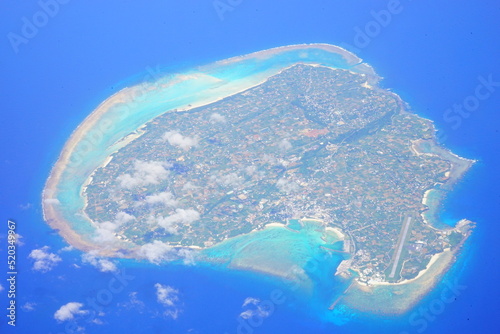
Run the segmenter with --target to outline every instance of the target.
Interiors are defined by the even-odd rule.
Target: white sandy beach
[[[442,252],[432,257],[426,269],[421,271],[417,277],[397,283],[373,282],[368,285],[355,281],[352,287],[341,301],[347,305],[361,311],[377,313],[386,315],[395,314],[401,314],[408,311],[428,293],[432,290],[453,263],[455,259],[455,253],[449,250]]]
[[[332,232],[336,235],[339,240],[345,240],[345,234],[343,233],[342,232],[340,228],[334,227],[326,227],[326,231],[328,231]]]

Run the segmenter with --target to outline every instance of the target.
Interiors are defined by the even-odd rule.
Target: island
[[[334,309],[339,302],[362,311],[389,314],[405,312],[432,289],[453,262],[475,225],[464,218],[452,227],[440,222],[438,214],[441,203],[474,162],[455,155],[438,144],[433,123],[417,115],[394,93],[377,85],[380,79],[372,68],[354,55],[338,47],[320,44],[277,48],[204,66],[195,71],[140,84],[124,89],[98,107],[71,136],[52,172],[43,194],[44,218],[72,245],[85,251],[96,251],[106,256],[145,258],[155,263],[176,260],[223,263],[230,268],[252,270],[301,281],[310,288],[314,284],[306,267],[314,253],[340,257],[333,274],[349,283],[342,293],[332,298],[330,308]],[[290,268],[299,268],[298,274],[290,276]]]

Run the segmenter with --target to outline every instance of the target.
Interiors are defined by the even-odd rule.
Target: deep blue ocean
[[[361,1],[316,0],[308,1],[223,0],[171,1],[54,1],[3,1],[0,5],[0,74],[1,150],[0,286],[0,333],[261,333],[269,334],[292,333],[497,333],[500,329],[498,245],[499,228],[500,102],[500,3],[496,1]],[[478,161],[445,202],[441,214],[443,221],[450,224],[464,217],[477,222],[477,227],[458,261],[439,286],[406,315],[392,317],[355,314],[342,325],[332,323],[278,280],[246,272],[218,271],[205,266],[156,265],[123,260],[118,265],[125,275],[123,289],[115,289],[97,317],[81,316],[77,322],[58,322],[53,315],[63,304],[80,301],[88,311],[88,301],[106,290],[116,278],[82,262],[80,251],[61,251],[67,244],[44,223],[41,211],[41,190],[68,136],[99,103],[123,87],[139,81],[151,71],[173,72],[235,56],[279,46],[300,43],[328,43],[342,46],[364,59],[384,78],[380,85],[399,94],[416,113],[434,121],[443,144],[455,153]],[[14,220],[23,245],[17,248],[16,327],[8,326],[7,219]],[[243,301],[249,296],[267,301],[276,288],[288,298],[261,322],[238,330]],[[157,303],[154,286],[157,282],[179,290],[177,306],[180,311],[176,319],[164,316],[164,306]],[[45,247],[62,258],[52,270],[45,273],[34,271],[30,251]],[[448,284],[458,284],[460,288],[455,300],[426,317],[419,314],[434,304]],[[462,114],[447,110],[462,105]],[[38,24],[30,30],[26,22]]]

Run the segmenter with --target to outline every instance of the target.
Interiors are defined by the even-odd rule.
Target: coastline
[[[273,223],[266,224],[264,227],[264,228],[275,227],[285,228],[286,226],[286,224],[273,222]]]
[[[396,283],[380,282],[374,282],[369,285],[361,283],[355,280],[350,290],[346,293],[341,302],[346,305],[360,311],[385,315],[401,314],[406,312],[416,305],[419,301],[433,289],[456,260],[456,252],[451,250],[446,250],[441,253],[434,255],[426,268],[420,272],[418,276],[412,279]]]
[[[427,205],[428,203],[429,196],[430,192],[434,189],[429,189],[424,192],[424,195],[422,199],[422,204]]]
[[[379,282],[375,281],[366,283],[359,282],[360,285],[371,286],[390,286],[403,285],[418,281],[422,277],[427,274],[431,267],[439,260],[447,256],[448,252],[452,251],[449,249],[445,249],[443,252],[432,255],[431,258],[425,268],[419,272],[417,276],[411,279],[406,279],[396,283],[384,282]]]
[[[105,100],[89,115],[84,120],[73,132],[65,144],[47,179],[42,195],[42,208],[44,220],[53,228],[57,230],[66,241],[76,248],[87,251],[92,249],[103,250],[102,246],[96,244],[74,231],[73,226],[60,212],[56,204],[48,203],[48,199],[57,198],[58,186],[62,179],[63,173],[73,168],[78,169],[78,164],[71,161],[72,155],[85,137],[102,118],[116,106],[121,104],[134,103],[135,98],[149,91],[153,91],[159,88],[153,84],[146,82],[122,89]],[[298,50],[320,49],[340,55],[353,66],[361,65],[362,60],[343,48],[327,44],[301,44],[297,45],[285,46],[256,52],[246,55],[235,57],[198,67],[198,70],[209,69],[221,65],[228,64],[247,59],[264,57],[264,59],[282,52]],[[245,91],[261,84],[274,75],[278,74],[291,67],[301,63],[312,63],[299,60],[288,66],[283,67],[271,75],[267,74],[261,79],[249,84],[243,80],[240,87],[228,94],[221,92],[221,96],[212,96],[208,99],[204,99],[181,106],[175,110],[184,111],[214,103],[228,97]],[[177,74],[170,83],[160,84],[160,88],[168,87],[177,83],[192,79],[194,74]],[[82,184],[79,190],[82,195],[86,188],[91,180],[92,174],[96,169],[110,161],[111,153],[102,163],[95,167]],[[108,146],[117,149],[126,145],[129,141],[122,139]],[[363,64],[364,73],[376,77],[375,71],[368,64]],[[79,212],[91,226],[93,222],[83,212]],[[130,141],[140,137],[140,133],[130,135]],[[86,200],[84,195],[84,204],[86,207]],[[114,250],[119,253],[119,248]]]
[[[114,115],[116,106],[138,103],[137,97],[146,92],[156,91],[161,92],[167,87],[201,78],[218,79],[206,73],[177,74],[171,81],[157,85],[153,83],[144,83],[124,88],[104,101],[73,131],[65,145],[46,182],[42,195],[42,207],[44,220],[53,228],[71,245],[85,252],[97,250],[100,256],[142,259],[137,252],[139,245],[121,241],[110,246],[104,246],[93,241],[91,233],[85,234],[76,232],[71,220],[66,218],[56,202],[59,185],[63,180],[65,174],[78,169],[78,163],[72,158],[78,147],[108,113]],[[372,281],[364,283],[356,279],[342,298],[346,304],[362,311],[386,314],[397,314],[405,312],[413,306],[436,285],[456,259],[457,248],[432,255],[427,265],[416,277],[395,283]],[[92,226],[97,226],[85,213],[88,202],[85,194],[96,170],[109,164],[116,152],[144,134],[143,127],[156,118],[168,112],[186,111],[212,104],[231,96],[241,93],[260,85],[275,76],[298,64],[321,67],[332,68],[319,63],[313,64],[306,62],[297,61],[291,65],[260,72],[249,78],[226,82],[222,80],[217,86],[206,89],[211,95],[187,95],[188,98],[199,98],[173,108],[167,109],[162,113],[153,117],[125,136],[106,146],[104,150],[108,155],[88,174],[79,190],[80,197],[83,201],[83,209],[77,213]],[[306,287],[312,284],[305,271],[291,275],[288,268],[293,267],[292,257],[288,258],[284,255],[276,255],[271,261],[260,254],[255,255],[248,250],[237,249],[243,256],[229,259],[228,268],[253,271],[291,280],[301,280]],[[446,178],[443,184],[439,183],[423,192],[422,205],[429,206],[431,193],[438,184],[452,187],[476,161],[463,158],[437,145],[434,139],[411,142],[410,149],[417,155],[437,156],[450,162],[450,168],[445,174]],[[220,64],[226,65],[252,58],[266,59],[283,51],[307,49],[313,48],[343,50],[352,56],[350,62],[358,61],[353,67],[363,67],[365,72],[360,72],[369,76],[364,86],[369,89],[382,89],[375,84],[378,78],[372,67],[342,48],[321,44],[309,44],[282,47],[261,51],[199,67],[199,69],[213,68]],[[313,218],[301,218],[300,222],[315,222],[340,240],[351,239],[349,230],[327,225],[325,221]],[[300,233],[281,223],[271,222],[242,236],[272,228],[283,228],[294,233]],[[172,248],[188,248],[202,251],[209,250],[213,246],[204,248],[196,246],[172,246]],[[392,93],[400,106],[401,112],[405,112],[404,103],[396,93]],[[216,263],[218,258],[208,258],[204,252],[202,261]],[[395,296],[396,302],[389,301],[381,303],[388,294]],[[376,304],[387,304],[386,309],[373,309]],[[425,223],[434,228],[425,216],[421,213]],[[430,152],[425,152],[422,148],[425,144]],[[345,72],[351,69],[340,69]],[[374,78],[374,84],[369,80]],[[85,173],[81,172],[76,177]]]
[[[225,64],[229,64],[243,60],[249,59],[251,58],[266,59],[276,54],[280,53],[284,51],[288,51],[310,49],[321,49],[333,53],[338,54],[345,58],[350,64],[352,66],[358,65],[362,63],[362,59],[357,56],[353,53],[339,46],[330,44],[322,43],[307,43],[305,44],[294,44],[290,45],[271,48],[270,49],[253,52],[245,55],[237,56],[215,62],[213,65]]]
[[[436,156],[450,162],[450,167],[445,176],[448,177],[444,183],[448,188],[461,178],[478,160],[469,159],[461,157],[447,149],[439,145],[433,140],[417,140],[412,142],[410,148],[412,152],[418,156],[423,155],[432,156]],[[428,145],[429,152],[423,152],[419,145]]]
[[[446,274],[456,261],[462,250],[464,245],[471,235],[474,223],[466,219],[461,219],[452,230],[462,233],[464,237],[461,242],[452,248],[448,248],[439,253],[434,254],[429,261],[425,269],[421,270],[416,277],[395,283],[370,281],[367,283],[360,282],[356,279],[353,279],[353,283],[342,298],[342,302],[348,306],[364,312],[374,313],[385,315],[401,314],[406,312],[412,308],[439,283],[444,275]]]
[[[436,138],[431,139],[420,139],[411,142],[410,149],[412,153],[418,156],[422,155],[439,158],[449,162],[449,168],[444,174],[444,180],[436,183],[432,188],[425,190],[421,203],[427,208],[419,213],[425,224],[436,230],[444,229],[439,224],[434,217],[438,209],[442,199],[433,201],[431,198],[433,192],[438,192],[437,196],[444,197],[448,191],[452,190],[453,187],[478,160],[469,159],[462,157],[441,146],[436,142]]]
[[[72,229],[70,225],[58,211],[56,206],[61,204],[48,203],[48,200],[55,198],[54,196],[57,192],[58,185],[61,179],[63,172],[67,170],[71,163],[70,158],[72,153],[78,144],[85,135],[99,119],[104,114],[114,105],[121,103],[126,103],[130,98],[130,88],[125,88],[104,101],[74,130],[65,144],[57,160],[53,165],[42,194],[42,212],[44,220],[64,238],[68,243],[74,247],[85,251],[89,251],[95,249],[95,245],[88,240],[86,240]]]
[[[326,231],[329,231],[334,233],[340,241],[345,240],[346,235],[342,232],[340,228],[336,227],[332,227],[328,226],[327,228],[326,226]]]

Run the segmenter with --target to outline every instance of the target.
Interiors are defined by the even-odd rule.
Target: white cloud
[[[166,310],[164,313],[165,316],[174,319],[174,320],[178,318],[180,311],[177,309],[173,309],[171,310]]]
[[[131,292],[129,295],[131,303],[133,304],[142,305],[140,306],[145,306],[145,304],[137,298],[137,296],[138,292]]]
[[[193,183],[189,181],[187,182],[183,185],[182,190],[185,191],[195,190],[199,188],[200,188],[200,187],[193,184]]]
[[[137,291],[129,293],[129,300],[127,303],[121,304],[124,306],[129,309],[134,308],[138,309],[139,310],[143,310],[145,307],[145,303],[142,301],[137,297],[138,293]]]
[[[3,286],[0,284],[0,292],[4,290]]]
[[[25,304],[21,306],[22,310],[26,312],[34,311],[37,304],[33,302],[26,302]]]
[[[65,247],[62,248],[62,250],[61,248],[59,252],[63,252],[70,251],[74,250],[74,247],[70,245]]]
[[[278,144],[278,148],[282,151],[287,151],[291,149],[293,147],[289,140],[285,139],[282,139]]]
[[[233,172],[234,173],[225,174],[219,173],[221,174],[213,175],[211,176],[211,180],[216,182],[220,185],[225,186],[237,186],[241,184],[243,180],[237,173]]]
[[[44,203],[47,204],[52,205],[56,205],[60,204],[60,201],[58,199],[54,198],[48,198],[44,200]]]
[[[156,291],[157,301],[162,304],[166,306],[175,306],[175,303],[179,300],[178,295],[179,291],[169,286],[160,284],[161,283],[156,283],[155,285]]]
[[[24,243],[21,239],[24,237],[17,233],[15,233],[14,236],[14,242],[19,246],[23,246],[24,244]]]
[[[151,215],[147,216],[145,221],[146,221],[147,224],[152,225],[156,225],[157,223],[158,218],[159,216],[158,216]]]
[[[27,210],[31,208],[32,207],[32,203],[29,203],[29,202],[25,204],[20,204],[19,207],[23,210]]]
[[[148,216],[146,220],[147,224],[154,225],[158,225],[165,229],[167,233],[173,234],[177,234],[178,232],[177,225],[173,222],[166,219],[169,217],[165,217],[160,215],[155,216],[152,215]]]
[[[128,173],[118,176],[117,180],[122,188],[130,189],[138,186],[142,186],[152,184],[158,184],[167,178],[169,174],[169,170],[164,169],[170,167],[169,164],[163,162],[157,161],[152,161],[148,162],[139,160],[135,160],[133,168],[133,173],[131,174]]]
[[[200,215],[198,211],[191,209],[181,209],[176,209],[174,214],[164,218],[160,221],[157,221],[159,225],[166,228],[174,224],[189,224],[199,219]]]
[[[37,249],[32,250],[30,254],[29,253],[29,258],[35,260],[33,266],[33,270],[44,272],[47,272],[51,270],[56,266],[58,262],[63,260],[57,255],[53,253],[48,252],[49,246],[44,246],[44,247]]]
[[[114,230],[116,229],[116,226],[109,222],[104,222],[106,223],[101,223],[99,227],[95,230],[95,234],[93,238],[93,240],[99,243],[104,244],[116,243],[117,241]]]
[[[82,254],[82,262],[90,264],[98,269],[99,271],[104,272],[116,272],[117,270],[116,264],[114,262],[104,258],[97,256],[97,251],[89,251],[91,252]]]
[[[157,204],[163,204],[167,206],[174,207],[178,206],[178,201],[176,200],[171,192],[162,192],[148,196],[145,198],[145,202],[152,205]]]
[[[198,253],[193,250],[188,248],[180,248],[177,253],[178,257],[182,259],[184,264],[187,265],[193,265],[195,264],[196,254]]]
[[[163,142],[168,142],[168,143],[173,146],[179,147],[186,151],[193,147],[197,146],[199,141],[199,137],[192,137],[184,136],[177,131],[166,131],[162,137]]]
[[[174,254],[173,248],[168,245],[167,244],[157,240],[156,240],[151,243],[145,244],[141,246],[137,252],[139,256],[146,259],[154,264],[158,264],[164,261],[169,261],[173,259],[173,252]]]
[[[122,225],[128,223],[136,218],[132,215],[128,214],[124,212],[119,212],[115,215],[115,219],[112,221],[108,221],[100,223],[96,229],[93,239],[97,242],[105,244],[114,243],[119,242],[115,235],[116,229]]]
[[[246,298],[242,306],[242,308],[246,308],[247,309],[240,313],[240,317],[244,319],[249,319],[253,317],[268,318],[271,314],[271,310],[266,309],[266,307],[262,304],[260,300],[256,298],[249,297],[247,298]]]
[[[256,305],[261,302],[260,301],[258,298],[248,297],[244,300],[244,302],[242,306],[243,307],[245,307],[251,304],[252,305]]]
[[[176,248],[172,247],[165,243],[158,240],[156,240],[151,243],[145,244],[140,247],[137,252],[138,256],[147,260],[155,264],[159,264],[162,262],[171,261],[182,260],[185,265],[194,265],[197,253],[195,250],[187,248]]]
[[[128,214],[125,212],[120,211],[115,215],[115,219],[114,222],[117,226],[121,226],[121,225],[129,222],[135,219],[136,218],[132,215]]]
[[[218,113],[214,113],[210,115],[210,121],[214,122],[215,123],[226,123],[226,117]]]
[[[62,306],[55,312],[54,317],[57,320],[61,322],[74,319],[75,315],[82,315],[88,313],[88,311],[84,310],[82,310],[83,304],[76,302],[71,302]]]
[[[146,222],[149,224],[156,224],[165,229],[168,233],[173,234],[178,234],[177,227],[180,225],[190,224],[200,218],[200,215],[198,211],[191,209],[183,209],[179,208],[171,215],[165,217],[160,215],[156,216],[151,215],[147,218]]]
[[[267,154],[263,154],[261,157],[261,161],[264,163],[268,164],[273,165],[277,163],[277,160],[275,156],[273,155]]]
[[[164,313],[164,315],[175,319],[178,317],[179,313],[177,306],[179,299],[179,291],[168,285],[163,285],[159,283],[155,284],[156,291],[157,301],[168,309]]]
[[[245,169],[245,173],[249,175],[250,176],[252,176],[257,170],[257,166],[253,165],[249,166],[248,165]]]
[[[287,194],[298,191],[300,187],[299,186],[296,182],[282,178],[276,182],[276,187],[280,190],[278,191],[283,192]]]
[[[114,262],[111,261],[106,259],[99,259],[98,262],[98,264],[100,271],[105,272],[116,272],[117,270],[117,268]]]

